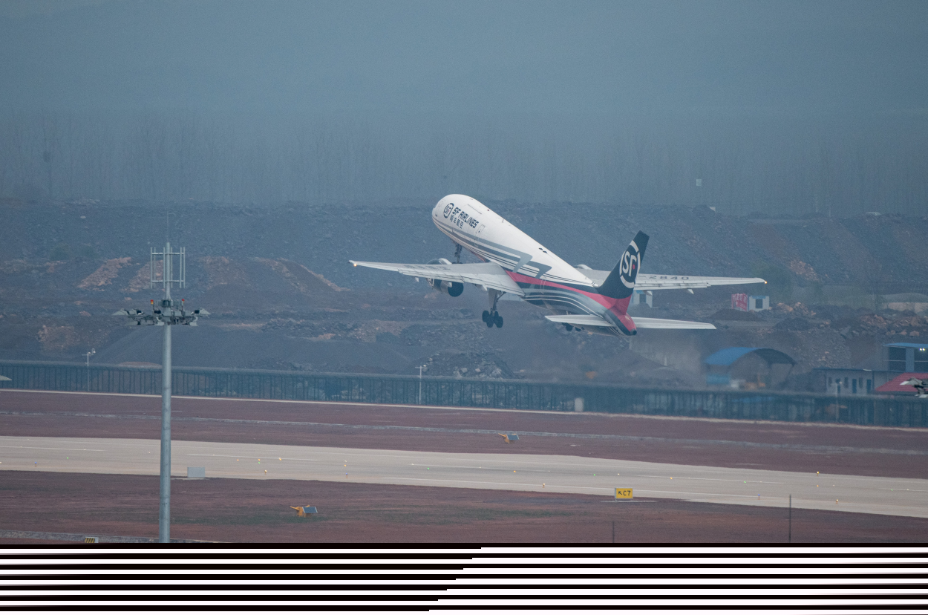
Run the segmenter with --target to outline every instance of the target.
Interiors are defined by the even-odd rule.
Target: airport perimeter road
[[[173,441],[172,473],[179,478],[186,477],[186,467],[205,467],[207,477],[336,481],[342,482],[590,494],[613,498],[615,488],[632,488],[637,498],[667,498],[708,503],[787,507],[790,494],[796,508],[928,518],[928,480],[837,475],[679,465],[555,455],[420,452],[258,444]],[[83,438],[14,437],[0,435],[0,470],[156,475],[159,470],[159,444],[158,440]]]

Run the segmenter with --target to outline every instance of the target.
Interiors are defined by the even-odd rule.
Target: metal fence
[[[760,420],[823,422],[906,427],[928,427],[928,401],[910,397],[842,397],[771,392],[656,389],[593,384],[575,384],[384,375],[343,374],[177,367],[173,371],[173,395],[191,396],[294,400],[498,408],[572,412],[579,408],[591,412]],[[137,367],[59,363],[0,361],[0,374],[12,379],[0,382],[0,388],[160,395],[161,371],[159,367]]]

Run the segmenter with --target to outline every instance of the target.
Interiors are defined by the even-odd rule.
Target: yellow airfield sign
[[[615,499],[633,499],[633,489],[627,488],[615,488]]]

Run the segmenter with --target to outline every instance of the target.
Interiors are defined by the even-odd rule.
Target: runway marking
[[[856,447],[806,444],[782,444],[755,442],[699,439],[667,438],[651,436],[636,436],[616,434],[605,434],[523,431],[519,430],[519,434],[523,436],[610,440],[622,442],[652,442],[668,444],[702,446],[728,446],[744,448],[756,448],[815,453],[898,455],[927,456],[928,450],[860,448]],[[238,419],[211,417],[175,417],[174,422],[210,422],[249,425],[262,425],[333,428],[363,430],[400,430],[432,433],[498,435],[499,430],[395,425],[374,425],[250,419]],[[102,418],[121,420],[160,420],[160,414],[109,414],[0,411],[0,415],[17,416],[37,416]],[[215,399],[211,398],[189,398],[194,399]]]
[[[784,483],[770,481],[748,480],[713,478],[692,477],[682,476],[674,476],[673,480],[698,480],[707,481],[728,482],[754,484],[765,484],[778,485]],[[666,479],[670,477],[666,476],[637,475],[628,474],[627,478],[653,478]]]
[[[881,490],[895,492],[909,492],[928,493],[928,490],[909,489],[897,488],[899,489],[891,488],[887,488],[879,487],[874,490]]]
[[[388,480],[451,483],[510,486],[534,487],[541,491],[545,489],[580,489],[573,485],[569,486],[550,484],[543,488],[534,483],[521,483],[494,481],[472,481],[456,479],[403,477],[383,477],[383,480]],[[638,493],[658,493],[679,495],[683,496],[687,495],[701,497],[735,498],[750,499],[755,499],[757,495],[721,494],[698,492],[688,492],[653,490],[635,488]],[[584,492],[591,490],[599,490],[609,493],[613,493],[613,488],[583,487]],[[772,499],[778,496],[768,496]],[[776,499],[785,499],[781,497]]]
[[[17,446],[9,445],[0,445],[0,448],[28,449],[41,450],[49,450],[72,451],[99,452],[108,452],[103,449],[89,449],[67,448],[45,447]]]
[[[691,492],[669,491],[642,489],[635,488],[635,492],[648,493],[658,493],[684,495],[690,495],[702,497],[745,498],[757,499],[757,495],[753,494],[743,495],[745,494],[719,494],[700,492]],[[765,497],[774,498],[780,500],[785,499],[781,496],[770,495]]]
[[[488,481],[475,481],[455,479],[449,479],[437,478],[433,479],[429,478],[403,477],[382,477],[383,480],[414,481],[422,481],[446,483],[458,483],[508,486],[514,486],[537,487],[540,492],[543,489],[535,483],[520,483],[510,482]],[[593,487],[592,489],[601,489],[607,492],[612,492],[612,488],[599,488]],[[577,487],[560,487],[552,485],[548,487],[557,488],[563,488],[568,489]]]
[[[261,458],[244,455],[230,455],[214,454],[192,453],[185,453],[186,456],[216,457],[221,458],[251,459],[260,460]],[[318,461],[313,459],[287,458],[288,457],[279,458],[279,461]],[[273,461],[273,458],[268,458],[268,461]]]
[[[742,419],[729,419],[705,417],[685,417],[657,415],[585,412],[528,410],[497,408],[483,408],[475,407],[387,404],[364,402],[321,401],[311,400],[276,400],[272,399],[183,396],[174,395],[172,399],[180,399],[231,402],[300,404],[396,408],[409,409],[423,409],[449,411],[547,414],[568,417],[594,416],[600,418],[635,419],[712,422],[742,424],[756,424],[782,426],[786,425],[807,428],[837,428],[875,430],[889,430],[909,432],[916,431],[928,431],[926,427],[901,427],[809,422],[800,424],[777,421]],[[0,392],[17,393],[103,396],[147,398],[160,398],[161,395],[75,391],[58,391],[4,388]],[[928,454],[923,451],[915,454]]]

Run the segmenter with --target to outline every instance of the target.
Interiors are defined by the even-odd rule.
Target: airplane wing
[[[749,284],[758,283],[767,283],[763,278],[745,278],[698,276],[664,275],[639,273],[635,282],[635,290],[646,291],[674,289],[700,289],[712,286]],[[593,270],[583,270],[584,274],[598,286],[602,284],[610,273],[609,271]]]
[[[654,329],[709,330],[717,328],[710,323],[638,317],[634,317],[633,321],[638,329]],[[611,327],[612,325],[600,317],[593,315],[547,315],[546,319],[558,323],[569,324],[573,326],[584,327],[596,326],[601,327]]]
[[[445,281],[475,284],[519,296],[525,296],[523,292],[501,266],[491,262],[467,264],[405,264],[352,261],[352,265],[397,272],[409,276],[431,279],[439,279]]]

